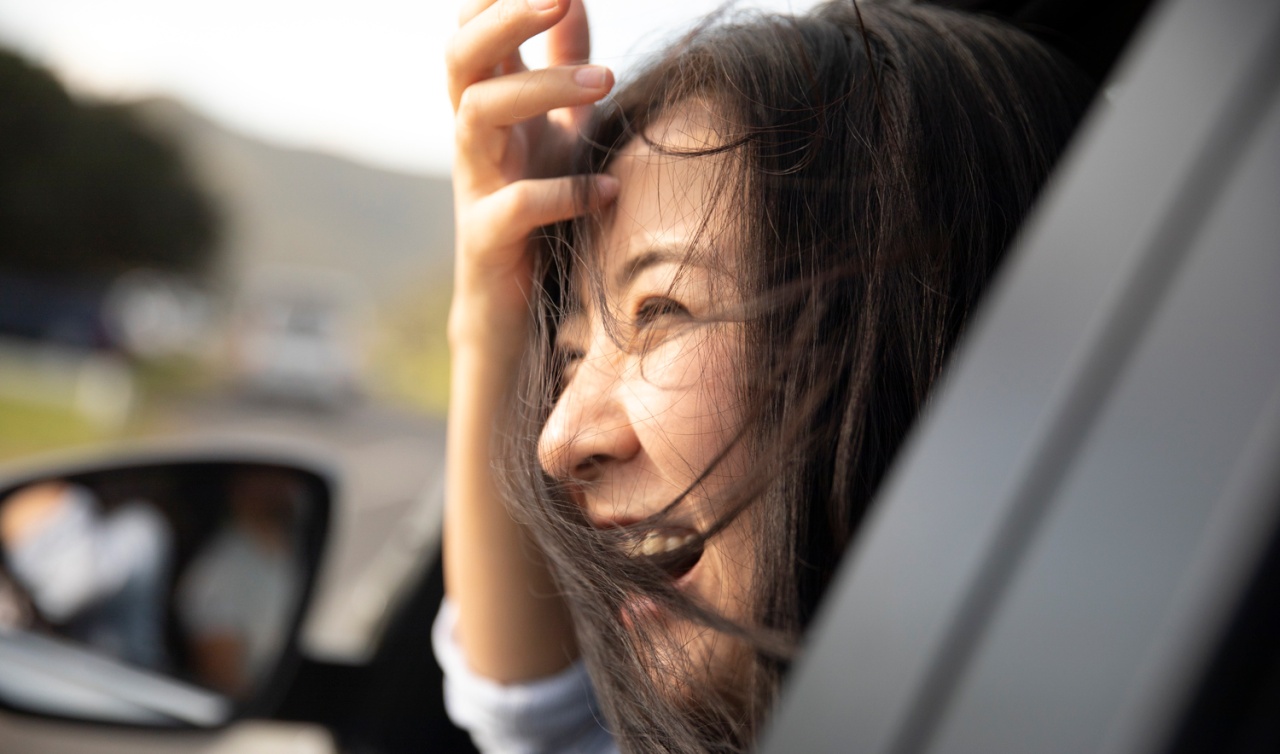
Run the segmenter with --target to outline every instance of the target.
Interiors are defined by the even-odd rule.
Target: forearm
[[[463,315],[455,310],[455,318],[468,315],[469,323],[451,327],[452,381],[449,422],[444,541],[446,592],[460,610],[456,636],[473,670],[500,682],[516,682],[549,675],[566,667],[577,655],[570,618],[544,560],[526,528],[514,521],[501,498],[494,471],[494,449],[503,430],[519,361],[523,335],[510,329],[512,323],[483,339],[468,337],[464,331],[477,326],[485,328],[498,326],[473,310]]]

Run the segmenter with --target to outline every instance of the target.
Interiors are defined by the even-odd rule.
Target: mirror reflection
[[[261,464],[203,463],[124,468],[37,480],[0,494],[0,697],[11,706],[51,713],[112,720],[214,724],[227,717],[231,705],[249,701],[269,681],[288,644],[314,555],[322,483],[310,474],[287,467]]]

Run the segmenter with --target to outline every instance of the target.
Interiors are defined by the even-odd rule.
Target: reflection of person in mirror
[[[4,564],[0,561],[0,634],[23,629],[29,629],[37,624],[35,607],[26,591],[15,579]]]
[[[270,468],[239,471],[231,480],[228,492],[231,518],[196,557],[179,584],[178,611],[189,636],[193,668],[198,681],[232,696],[244,695],[263,671],[269,670],[284,642],[301,581],[294,538],[298,502],[302,492],[296,477]]]
[[[10,570],[43,618],[53,624],[58,632],[132,663],[151,668],[159,668],[166,662],[163,641],[163,605],[167,587],[172,535],[165,520],[151,504],[137,499],[103,512],[94,494],[84,487],[61,481],[51,481],[27,486],[0,503],[0,536]]]

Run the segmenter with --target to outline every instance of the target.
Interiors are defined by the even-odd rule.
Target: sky
[[[280,144],[331,152],[387,168],[417,172],[447,173],[452,160],[452,119],[445,82],[443,49],[456,24],[460,0],[0,0],[0,43],[50,68],[78,95],[100,99],[126,99],[154,95],[172,96],[233,129]],[[724,0],[586,0],[593,31],[593,58],[624,76],[627,69],[720,4]],[[737,6],[801,11],[816,0],[742,0]],[[531,67],[544,61],[541,39],[534,39],[522,50]]]

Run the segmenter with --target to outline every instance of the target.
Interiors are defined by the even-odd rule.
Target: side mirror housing
[[[326,472],[316,463],[278,457],[186,452],[60,466],[0,483],[0,705],[17,713],[100,723],[163,728],[218,727],[242,716],[267,714],[285,692],[298,661],[297,632],[309,602],[328,529],[334,490]]]

